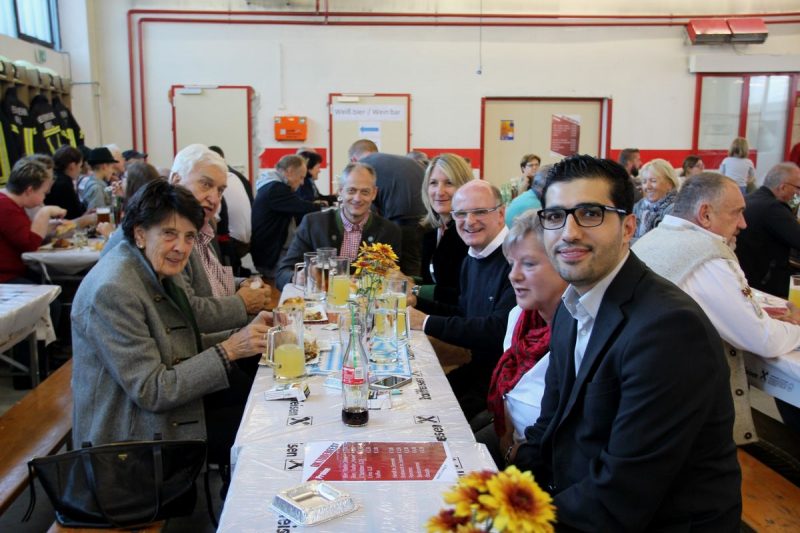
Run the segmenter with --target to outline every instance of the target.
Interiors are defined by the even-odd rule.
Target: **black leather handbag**
[[[31,502],[23,522],[29,518],[35,504],[33,473],[37,476],[54,507],[58,522],[64,526],[105,528],[137,526],[173,517],[190,515],[194,509],[196,498],[195,481],[206,460],[206,443],[202,440],[161,441],[157,438],[152,441],[123,442],[93,447],[87,447],[57,455],[35,458],[28,463],[30,478]]]

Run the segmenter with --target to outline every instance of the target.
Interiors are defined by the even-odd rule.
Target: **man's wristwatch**
[[[418,298],[421,287],[420,285],[413,285],[411,289],[411,294],[415,296],[416,298],[417,296]]]

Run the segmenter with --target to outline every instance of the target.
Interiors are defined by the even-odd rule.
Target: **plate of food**
[[[328,318],[324,306],[321,304],[314,304],[310,305],[306,305],[304,309],[304,323],[314,323],[327,322]]]
[[[40,251],[52,251],[67,250],[75,248],[74,244],[71,240],[63,238],[58,238],[47,244],[39,248]]]

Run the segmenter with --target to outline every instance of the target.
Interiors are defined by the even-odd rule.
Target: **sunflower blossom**
[[[549,532],[555,531],[552,525],[556,518],[555,509],[552,503],[552,498],[536,484],[530,471],[522,473],[514,466],[510,466],[503,472],[498,473],[495,477],[487,481],[488,494],[479,495],[480,503],[487,508],[489,513],[494,516],[494,527],[499,531],[508,531],[532,533]]]
[[[444,509],[439,512],[439,514],[429,519],[426,525],[428,533],[445,533],[457,531],[458,526],[465,525],[470,522],[470,518],[465,516],[464,517],[456,516],[454,509]]]
[[[460,481],[452,490],[444,493],[443,497],[446,503],[455,505],[455,515],[461,517],[468,517],[478,521],[483,521],[489,518],[489,511],[479,500],[481,492],[475,488],[462,484]]]

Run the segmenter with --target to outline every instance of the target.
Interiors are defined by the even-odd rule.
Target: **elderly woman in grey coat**
[[[218,326],[201,315],[195,316],[184,292],[181,276],[204,218],[203,210],[191,193],[182,187],[159,180],[147,184],[131,198],[123,224],[124,240],[103,258],[84,279],[75,296],[72,309],[73,367],[72,387],[74,399],[73,438],[76,446],[88,441],[95,445],[126,440],[151,439],[158,432],[166,439],[206,438],[203,396],[228,387],[232,361],[264,351],[268,314],[262,313],[249,324],[221,342],[209,347],[202,346],[201,332],[218,330]]]

